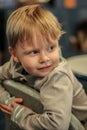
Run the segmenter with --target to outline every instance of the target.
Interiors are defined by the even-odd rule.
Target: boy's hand
[[[20,104],[21,107],[27,108],[31,110],[33,110],[31,108],[24,105],[22,105],[23,99],[21,98],[14,98],[16,99],[12,101],[11,105],[13,108],[16,104]]]
[[[10,106],[8,106],[4,104],[0,104],[0,110],[6,114],[11,115],[13,108]]]
[[[15,98],[11,103],[12,108],[13,107],[17,104],[22,104],[23,103],[23,99],[21,98]]]
[[[15,98],[11,103],[9,106],[4,104],[0,104],[0,107],[1,111],[5,113],[6,114],[10,115],[10,117],[13,110],[13,108],[16,104],[20,104],[24,101],[23,100],[22,98]]]

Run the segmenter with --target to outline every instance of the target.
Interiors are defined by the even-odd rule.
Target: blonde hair
[[[62,28],[61,30],[61,26],[57,19],[52,13],[41,6],[42,5],[37,4],[35,5],[30,5],[24,6],[19,8],[10,15],[7,22],[6,32],[9,46],[12,46],[10,47],[15,48],[17,44],[17,43],[19,39],[22,43],[25,38],[28,39],[29,39],[33,40],[33,36],[34,30],[38,30],[36,32],[38,31],[47,38],[49,37],[47,36],[49,36],[54,39],[59,39],[60,37],[63,33]]]

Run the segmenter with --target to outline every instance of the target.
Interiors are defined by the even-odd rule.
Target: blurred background
[[[56,17],[57,17],[59,21],[62,25],[63,30],[66,32],[61,38],[60,40],[60,44],[62,51],[64,57],[67,58],[74,56],[79,55],[87,54],[87,0],[0,0],[0,65],[4,64],[7,60],[8,61],[10,56],[8,52],[6,35],[5,32],[6,26],[6,22],[8,17],[11,13],[13,11],[19,7],[25,5],[25,4],[38,3],[43,4],[43,6],[44,6],[52,12],[53,12]],[[5,129],[4,115],[0,110],[0,129],[3,130]],[[87,82],[87,79],[86,80]]]

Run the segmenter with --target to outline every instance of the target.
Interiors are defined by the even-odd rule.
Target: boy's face
[[[38,36],[34,38],[35,45],[31,44],[30,41],[26,40],[21,43],[20,42],[18,43],[16,48],[14,52],[14,50],[10,50],[13,48],[9,48],[9,50],[11,54],[16,62],[20,62],[25,70],[30,74],[35,76],[42,77],[46,76],[47,75],[58,65],[59,59],[59,47],[57,41],[58,40],[52,40],[51,39],[50,44],[44,37]]]

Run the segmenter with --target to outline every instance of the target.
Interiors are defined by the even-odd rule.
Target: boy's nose
[[[39,58],[40,63],[43,63],[49,61],[50,59],[47,53],[46,52],[42,52],[40,55],[40,60]]]

